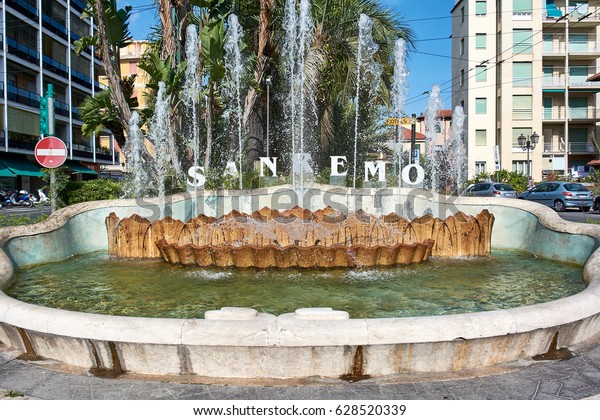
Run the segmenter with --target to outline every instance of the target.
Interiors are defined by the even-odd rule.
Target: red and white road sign
[[[67,148],[65,144],[60,138],[49,136],[43,138],[36,144],[34,152],[37,162],[41,165],[47,168],[57,168],[65,162],[67,157]]]

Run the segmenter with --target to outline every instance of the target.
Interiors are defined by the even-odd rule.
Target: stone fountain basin
[[[395,189],[373,190],[352,190],[314,187],[307,190],[303,206],[314,210],[333,203],[350,211],[360,208],[373,215],[383,215],[395,210],[400,196],[407,211],[420,215],[429,210],[435,215],[458,210],[473,216],[486,209],[495,216],[491,247],[526,250],[541,257],[583,264],[583,276],[587,288],[576,295],[548,303],[496,311],[441,316],[379,319],[350,319],[346,312],[325,308],[300,308],[293,313],[277,316],[257,312],[250,308],[227,308],[207,312],[204,319],[156,319],[86,314],[26,304],[0,293],[0,342],[33,357],[47,358],[83,368],[153,374],[192,374],[209,377],[242,378],[293,378],[313,376],[337,377],[454,371],[491,366],[547,353],[552,347],[568,347],[583,342],[600,332],[600,226],[564,222],[552,209],[522,200],[486,198],[461,198],[458,203],[422,192]],[[105,218],[114,211],[120,218],[146,211],[145,217],[158,216],[154,201],[146,202],[142,209],[131,199],[78,204],[58,211],[44,222],[33,226],[0,229],[0,288],[10,280],[14,269],[38,263],[63,260],[73,255],[107,249]],[[204,213],[224,214],[235,208],[245,211],[264,207],[293,208],[291,189],[276,187],[243,194],[236,192],[205,192],[198,200]],[[169,198],[173,216],[185,220],[191,215],[191,199],[182,195]]]

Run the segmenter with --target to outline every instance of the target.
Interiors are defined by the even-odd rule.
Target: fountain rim
[[[28,304],[10,297],[0,291],[0,322],[48,334],[138,343],[245,346],[286,346],[412,343],[482,338],[521,333],[573,323],[597,315],[600,304],[600,249],[596,248],[583,266],[583,278],[587,288],[575,295],[549,302],[528,306],[484,312],[421,317],[352,319],[336,320],[325,318],[317,320],[298,319],[294,314],[273,315],[261,313],[249,320],[173,319],[129,317],[82,313]],[[551,209],[535,203],[519,200],[460,197],[460,204],[484,208],[496,206],[516,208],[534,215],[544,227],[558,232],[590,236],[600,243],[600,227],[564,221]],[[99,208],[132,207],[136,200],[111,200],[78,204],[58,211],[45,221],[34,226],[6,228],[0,230],[0,244],[2,248],[10,238],[35,235],[60,229],[72,217]],[[291,337],[275,337],[267,333],[248,338],[248,328],[258,331],[271,330],[275,324],[280,327],[291,324],[307,327],[304,334]],[[0,286],[2,287],[11,279],[14,268],[8,255],[2,250],[0,254]],[[336,187],[336,191],[344,190],[369,195],[373,192],[369,188],[358,191]],[[190,198],[183,194],[170,197],[172,203]],[[216,195],[244,193],[239,191],[215,191]],[[438,196],[438,204],[445,201]],[[282,187],[271,187],[265,190],[270,190]]]

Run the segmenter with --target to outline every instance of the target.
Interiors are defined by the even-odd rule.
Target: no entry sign
[[[41,139],[36,145],[34,152],[37,162],[41,165],[47,168],[57,168],[65,162],[67,157],[67,149],[65,143],[57,137],[50,136]]]

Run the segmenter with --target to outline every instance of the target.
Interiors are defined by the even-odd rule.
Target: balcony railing
[[[42,18],[43,26],[48,29],[55,34],[60,36],[66,40],[68,38],[67,33],[67,28],[62,24],[57,21],[44,13],[42,13]]]
[[[74,106],[70,108],[72,109],[71,110],[73,119],[81,120],[81,117],[79,108]]]
[[[543,51],[544,54],[561,54],[561,55],[566,53],[566,43],[564,39],[558,39],[560,40],[553,39],[552,42],[544,42],[544,46]]]
[[[37,108],[39,108],[39,102],[40,98],[39,94],[23,89],[16,87],[17,86],[8,85],[7,93],[8,99],[22,104]]]
[[[72,7],[80,12],[83,12],[83,9],[84,11],[86,7],[85,2],[84,2],[80,0],[71,0],[71,5]]]
[[[34,49],[21,44],[15,40],[11,38],[7,37],[8,52],[17,56],[29,62],[33,63],[37,63],[39,60],[39,53]]]
[[[92,80],[90,77],[83,74],[71,68],[71,72],[72,80],[80,84],[89,88],[93,87],[92,86]]]
[[[55,100],[54,102],[55,112],[56,114],[61,115],[67,117],[69,116],[69,105],[63,102],[62,102]]]
[[[574,142],[570,142],[569,145],[569,152],[574,153],[593,153],[597,152],[595,147],[592,143]]]
[[[600,109],[593,106],[586,107],[573,107],[569,108],[569,119],[600,119]]]
[[[554,75],[544,76],[542,81],[543,87],[548,88],[554,88],[552,87],[559,88],[564,88],[566,84],[565,80],[565,76],[564,74],[560,74],[555,76]]]
[[[0,81],[0,97],[2,97],[3,99],[4,93],[4,82]]]
[[[557,106],[555,107],[551,107],[545,108],[544,107],[542,116],[543,120],[564,120],[566,117],[565,110],[567,109],[563,106]]]
[[[67,78],[68,76],[68,70],[67,66],[45,55],[44,54],[42,58],[43,62],[43,68],[48,70],[60,76]]]
[[[37,7],[24,0],[6,0],[6,4],[26,16],[32,18],[37,19],[38,13]]]
[[[561,16],[556,15],[556,13],[552,14],[549,9],[544,11],[544,20],[555,21],[563,16],[569,12],[568,19],[572,21],[577,21],[600,20],[600,8],[588,5],[590,3],[579,2],[575,5],[569,6],[568,8],[555,6],[555,10],[560,10]]]
[[[565,142],[563,138],[562,137],[555,141],[551,140],[547,141],[545,140],[543,144],[544,148],[543,151],[547,153],[548,152],[564,153],[565,151]]]
[[[97,92],[104,90],[106,90],[108,87],[106,85],[102,84],[97,81],[94,81],[94,90]]]

